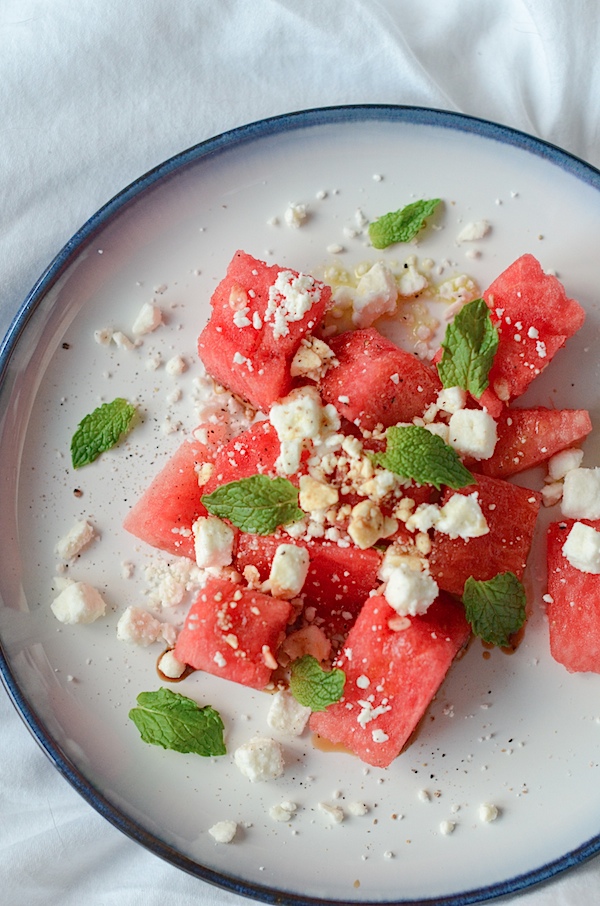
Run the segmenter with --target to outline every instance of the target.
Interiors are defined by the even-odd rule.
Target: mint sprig
[[[227,520],[245,532],[262,535],[273,534],[278,527],[301,520],[305,515],[298,505],[299,490],[288,480],[280,477],[273,478],[263,475],[256,475],[228,483],[201,498],[203,504],[210,513]]]
[[[343,693],[346,677],[344,671],[339,668],[334,668],[329,671],[323,670],[317,660],[312,655],[305,655],[292,662],[290,680],[290,692],[299,703],[306,707],[310,707],[312,711],[324,711],[327,707],[340,699]]]
[[[91,413],[85,416],[79,424],[74,434],[70,445],[72,464],[75,469],[82,467],[91,463],[102,453],[114,447],[122,436],[130,430],[136,410],[134,406],[122,398],[116,398],[112,402],[103,404]]]
[[[489,308],[484,299],[476,299],[466,304],[457,314],[452,323],[448,325],[442,345],[443,353],[441,361],[437,365],[438,373],[444,387],[452,387],[457,386],[471,393],[474,397],[479,398],[489,385],[489,374],[499,343],[499,333],[497,328],[492,322]]]
[[[419,200],[409,204],[398,210],[383,215],[369,225],[369,237],[374,248],[381,249],[398,242],[409,242],[418,234],[425,224],[426,218],[432,214],[440,203],[441,199],[437,198],[428,200]]]
[[[136,725],[144,742],[182,753],[193,753],[205,757],[218,756],[226,753],[223,737],[224,726],[219,713],[210,706],[200,707],[195,701],[163,687],[154,692],[142,692],[137,697],[138,706],[130,710],[129,717]]]
[[[473,474],[464,466],[455,450],[443,441],[441,437],[420,426],[409,425],[407,426],[390,426],[386,432],[386,448],[384,452],[372,454],[371,458],[378,465],[404,478],[413,480],[420,485],[430,484],[438,489],[443,485],[456,489],[468,486],[474,482]]]
[[[469,577],[465,583],[463,594],[463,600],[466,616],[473,629],[474,633],[490,644],[505,647],[509,646],[511,636],[521,628],[526,618],[526,595],[523,585],[513,572],[500,573],[488,580],[482,581]]]

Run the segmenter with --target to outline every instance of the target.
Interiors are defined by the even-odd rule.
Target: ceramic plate
[[[557,511],[544,511],[526,579],[535,606],[523,642],[512,657],[474,643],[452,669],[411,746],[387,770],[370,769],[348,754],[319,750],[308,735],[284,743],[286,771],[276,782],[251,784],[227,756],[217,759],[183,755],[144,744],[127,715],[138,694],[161,685],[154,666],[160,646],[141,648],[117,641],[115,627],[121,612],[131,604],[153,609],[146,568],[170,560],[127,535],[120,526],[129,508],[197,419],[199,367],[195,340],[208,315],[210,295],[235,250],[316,275],[332,262],[332,244],[344,247],[335,256],[344,267],[412,254],[432,259],[440,278],[467,272],[483,287],[523,252],[532,252],[588,310],[587,324],[536,382],[525,401],[559,407],[587,407],[598,417],[599,362],[594,341],[599,327],[597,238],[600,234],[599,173],[557,149],[505,128],[453,114],[411,108],[355,107],[297,113],[240,128],[187,151],[139,180],[93,217],[58,256],[25,303],[1,348],[0,459],[3,512],[0,530],[1,668],[6,686],[32,732],[62,773],[105,818],[159,855],[199,877],[260,900],[293,903],[328,900],[356,903],[477,902],[530,885],[598,852],[600,837],[600,677],[569,674],[550,658],[544,612],[544,525]],[[92,625],[66,627],[49,610],[58,565],[54,545],[78,519],[92,521],[101,536],[68,566],[67,576],[94,584],[107,599],[107,615]],[[188,677],[176,690],[221,711],[229,753],[252,736],[265,735],[269,697],[201,673]],[[143,418],[125,442],[76,474],[70,466],[69,445],[74,428],[87,412],[119,395],[135,401]],[[375,253],[366,241],[360,223],[420,197],[443,198],[443,214],[417,245]],[[167,322],[132,351],[95,342],[95,330],[130,331],[142,304],[154,299]],[[207,829],[221,819],[234,819],[240,828],[233,844],[216,844]],[[476,243],[456,244],[463,225],[483,218],[492,228]],[[309,218],[299,229],[288,226],[284,216],[290,202],[308,205]],[[293,821],[276,823],[268,811],[286,799],[299,805]],[[342,806],[347,819],[334,826],[317,806],[323,802]],[[494,823],[481,822],[478,807],[487,801],[501,810]],[[597,439],[586,442],[584,465],[600,463]],[[165,363],[180,354],[188,365],[184,374],[171,374]],[[359,801],[368,805],[367,815],[351,816],[350,804]],[[520,479],[540,488],[542,470]],[[441,832],[445,821],[456,823],[452,835]]]

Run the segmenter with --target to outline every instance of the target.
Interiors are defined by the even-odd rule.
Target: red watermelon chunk
[[[323,316],[331,294],[330,288],[308,276],[275,265],[270,266],[242,251],[237,251],[229,265],[226,276],[217,287],[211,299],[212,311],[211,318],[199,337],[198,346],[199,355],[209,375],[260,410],[267,411],[275,400],[288,394],[292,388],[291,363],[303,337],[319,324]]]
[[[370,591],[379,584],[377,576],[382,560],[382,553],[375,549],[360,550],[354,546],[342,547],[335,542],[313,539],[309,541],[293,540],[285,535],[261,536],[239,533],[234,565],[241,574],[248,565],[256,566],[261,581],[268,579],[272,561],[279,543],[296,544],[308,549],[310,557],[309,571],[302,591],[305,614],[309,613],[311,622],[323,630],[328,637],[335,643],[344,639]]]
[[[401,349],[373,328],[346,332],[327,341],[340,364],[328,369],[321,383],[321,392],[324,402],[333,404],[340,416],[370,431],[379,423],[386,427],[402,422],[410,422],[434,402],[441,387],[437,372],[414,355]]]
[[[175,645],[174,654],[179,661],[192,667],[258,689],[264,688],[269,681],[275,665],[274,659],[278,648],[285,635],[285,631],[292,609],[289,602],[254,591],[221,578],[210,578],[192,605]]]
[[[523,576],[532,541],[541,499],[540,493],[510,483],[501,479],[478,475],[475,484],[456,491],[446,490],[442,499],[442,505],[455,493],[470,494],[477,490],[479,503],[489,527],[489,532],[482,536],[465,540],[434,531],[429,563],[430,572],[442,590],[462,596],[465,581],[471,576],[480,581],[491,579],[500,572],[512,571],[519,579]]]
[[[407,619],[407,628],[394,631],[389,625],[389,620],[398,617],[383,596],[374,596],[367,599],[335,664],[346,672],[346,681],[343,698],[323,711],[313,713],[309,722],[313,731],[334,743],[341,743],[354,752],[365,762],[378,767],[386,767],[402,750],[440,686],[456,654],[468,641],[471,631],[461,604],[441,594],[424,615]]]
[[[562,285],[555,276],[545,274],[536,258],[529,253],[514,261],[485,291],[484,298],[500,330],[500,342],[489,376],[489,386],[479,401],[495,416],[503,405],[522,394],[536,376],[545,369],[557,351],[583,324],[585,317],[584,309],[574,300],[568,298]]]
[[[548,590],[550,598],[546,610],[549,628],[551,654],[556,661],[565,666],[569,672],[589,672],[600,673],[600,575],[584,572],[572,566],[563,554],[562,549],[575,520],[567,519],[549,525],[547,540]],[[600,531],[600,521],[579,520],[585,524],[592,526],[596,531]]]
[[[589,413],[585,410],[556,410],[540,407],[529,409],[505,409],[497,421],[498,439],[492,458],[474,463],[467,463],[468,467],[491,477],[505,478],[541,464],[560,451],[580,444],[592,429]]]
[[[149,544],[170,553],[195,559],[194,541],[192,533],[192,525],[198,517],[208,515],[200,500],[203,492],[198,483],[198,469],[203,463],[212,463],[212,456],[207,447],[193,438],[183,442],[154,479],[142,496],[128,513],[123,524],[127,531]]]
[[[240,434],[220,449],[214,459],[214,469],[211,477],[202,490],[203,494],[211,493],[216,487],[258,474],[276,475],[275,463],[280,453],[281,445],[275,429],[268,420],[258,422]]]

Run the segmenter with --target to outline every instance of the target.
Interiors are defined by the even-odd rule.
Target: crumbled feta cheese
[[[134,342],[130,339],[121,331],[116,331],[112,333],[112,341],[120,348],[128,351],[133,350],[135,346]]]
[[[213,514],[206,517],[200,517],[193,523],[192,528],[194,539],[196,562],[200,568],[217,568],[231,564],[233,556],[233,547],[235,536],[233,528]]]
[[[132,326],[132,333],[137,336],[141,335],[145,335],[154,331],[163,323],[162,313],[160,308],[156,305],[146,302],[140,310]]]
[[[445,412],[452,414],[460,410],[465,408],[467,399],[467,392],[462,388],[457,386],[445,388],[438,392],[436,403],[437,408]]]
[[[405,562],[401,562],[390,570],[386,586],[384,590],[384,596],[392,608],[401,616],[424,614],[439,594],[438,585],[426,570],[420,568],[420,563],[414,558],[406,558]]]
[[[449,820],[445,820],[440,823],[440,832],[444,835],[450,835],[454,831],[456,826],[455,822]]]
[[[309,513],[316,510],[325,510],[337,504],[339,499],[339,492],[335,487],[315,479],[309,475],[301,475],[299,482],[299,506],[305,512]]]
[[[330,433],[339,429],[339,417],[331,405],[323,406],[319,395],[315,388],[303,387],[293,391],[279,403],[274,404],[271,408],[269,415],[271,423],[275,429],[281,445],[280,453],[275,464],[276,469],[286,475],[295,473],[299,468],[301,454],[307,443],[312,440],[322,439]]]
[[[304,730],[312,712],[310,708],[302,705],[286,690],[279,690],[272,697],[267,719],[267,724],[272,730],[286,736],[300,736]]]
[[[563,490],[563,484],[562,480],[548,482],[541,490],[542,500],[544,507],[548,507],[553,506],[559,502],[562,498]]]
[[[304,377],[317,382],[321,380],[329,367],[337,362],[331,348],[322,340],[312,336],[303,338],[290,366],[290,373],[292,377]]]
[[[366,549],[373,546],[379,539],[388,537],[396,531],[398,526],[397,520],[384,515],[375,502],[367,499],[360,502],[352,508],[348,528],[348,533],[359,549]]]
[[[343,809],[339,806],[334,806],[324,802],[319,802],[318,805],[319,810],[329,819],[330,823],[337,825],[342,823],[345,817]]]
[[[600,574],[600,533],[591,526],[575,521],[562,548],[562,552],[571,565],[582,572]]]
[[[489,803],[483,803],[479,806],[478,815],[479,813],[479,818],[482,822],[487,823],[493,822],[499,815],[499,810],[496,805]]]
[[[427,277],[420,273],[413,262],[408,262],[403,270],[398,282],[398,291],[401,296],[406,297],[414,296],[426,289],[429,284]]]
[[[392,272],[381,262],[376,262],[366,273],[361,276],[355,289],[346,286],[340,287],[334,292],[333,300],[334,306],[339,303],[352,305],[352,321],[355,326],[362,329],[369,327],[381,316],[395,312],[398,294],[398,289]]]
[[[110,344],[113,334],[112,330],[108,328],[102,328],[94,331],[94,339],[97,344],[106,346]]]
[[[175,642],[177,633],[175,627],[170,624],[159,621],[148,612],[135,606],[129,606],[121,616],[117,624],[117,638],[121,641],[130,642],[145,647],[159,640],[163,639],[172,646]]]
[[[280,544],[276,549],[271,566],[269,577],[270,592],[274,597],[291,599],[300,594],[308,573],[309,565],[309,553],[305,548],[294,545]]]
[[[204,586],[207,576],[192,560],[186,557],[178,557],[171,562],[167,562],[157,559],[147,566],[144,572],[145,579],[148,585],[148,595],[152,606],[171,608],[181,603],[188,592],[196,592]]]
[[[172,650],[168,650],[161,657],[158,664],[158,668],[164,676],[173,679],[177,679],[181,677],[186,669],[186,665],[178,660],[173,653]]]
[[[288,323],[302,320],[312,307],[314,303],[319,301],[321,297],[321,285],[309,275],[297,274],[288,270],[281,270],[274,283],[269,289],[269,297],[263,320],[272,323],[273,334],[275,338],[289,335]]]
[[[275,779],[283,773],[284,767],[283,754],[281,745],[273,739],[256,737],[236,749],[234,753],[234,760],[241,773],[252,782],[260,782]]]
[[[565,474],[561,507],[563,515],[568,518],[596,520],[600,518],[600,467],[590,468],[578,468],[570,470]]]
[[[269,809],[269,815],[273,820],[281,822],[289,822],[294,816],[297,810],[297,806],[295,802],[286,801],[274,806]]]
[[[459,537],[465,540],[481,536],[489,533],[489,527],[481,509],[478,499],[478,492],[476,491],[468,495],[458,494],[453,494],[440,510],[439,516],[435,524],[435,529],[453,538]]]
[[[187,364],[184,358],[180,355],[175,355],[168,360],[165,367],[168,374],[172,376],[178,376],[184,373],[187,368]]]
[[[554,481],[558,481],[564,478],[567,473],[573,469],[579,468],[583,459],[583,451],[578,448],[568,448],[553,455],[548,461],[548,475]]]
[[[80,520],[74,524],[64,537],[58,542],[55,549],[58,556],[64,560],[70,560],[74,558],[86,547],[87,547],[96,536],[96,530],[90,523],[85,520]]]
[[[229,844],[233,840],[237,831],[237,823],[232,820],[223,820],[214,824],[208,831],[208,832],[214,839],[217,843]]]
[[[348,810],[351,815],[357,817],[361,817],[368,814],[369,810],[368,806],[363,802],[359,801],[355,801],[348,804]]]
[[[51,605],[51,609],[55,617],[61,622],[68,625],[79,624],[90,624],[105,614],[106,604],[99,592],[92,586],[83,582],[70,582],[54,600]]]
[[[457,242],[477,241],[485,237],[491,229],[490,224],[485,219],[477,221],[470,222],[465,225],[457,236]]]
[[[284,219],[287,225],[298,229],[307,220],[308,214],[308,209],[306,204],[290,203],[284,214]]]
[[[477,460],[486,460],[492,456],[497,442],[497,425],[493,418],[484,410],[474,409],[459,409],[451,415],[449,423],[449,444],[460,454],[471,457]]]

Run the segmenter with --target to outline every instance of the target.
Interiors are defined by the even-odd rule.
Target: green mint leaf
[[[334,668],[330,671],[324,671],[317,660],[312,655],[305,655],[292,662],[290,680],[290,692],[299,703],[306,707],[310,707],[312,711],[323,711],[331,704],[339,700],[342,696],[346,678],[344,671],[339,668]]]
[[[458,313],[452,323],[448,325],[442,345],[443,353],[441,361],[437,365],[439,375],[444,387],[458,386],[471,393],[474,397],[479,398],[488,386],[488,378],[499,343],[499,331],[492,322],[489,308],[483,299],[477,299],[466,304]]]
[[[463,464],[455,450],[443,441],[441,437],[420,426],[390,426],[386,432],[386,448],[384,452],[371,455],[372,460],[378,465],[404,478],[411,479],[420,485],[430,484],[438,489],[443,485],[456,489],[470,485],[474,482],[474,477]]]
[[[255,475],[250,477],[228,483],[219,487],[211,493],[201,498],[203,504],[211,514],[227,519],[234,525],[245,532],[262,535],[273,534],[278,527],[298,521],[305,515],[298,505],[298,489],[288,480],[280,477],[270,478],[264,475]]]
[[[76,469],[91,463],[102,453],[110,449],[116,445],[122,435],[129,431],[136,411],[134,406],[122,398],[117,398],[111,402],[103,404],[91,413],[85,416],[78,426],[72,438],[70,447],[73,467]]]
[[[210,706],[201,707],[191,699],[162,687],[157,692],[142,692],[137,697],[138,706],[130,710],[129,717],[136,725],[144,742],[183,753],[192,753],[207,757],[227,754],[223,739],[224,726],[219,713]]]
[[[522,583],[511,571],[498,574],[488,581],[479,581],[470,576],[465,583],[463,597],[467,620],[471,623],[474,633],[490,644],[505,647],[510,645],[510,637],[522,627],[526,617],[526,595]]]
[[[398,242],[410,242],[424,226],[426,218],[432,214],[440,203],[441,199],[432,199],[430,200],[420,200],[409,204],[398,211],[387,213],[371,223],[369,227],[369,237],[374,248],[381,249]]]

